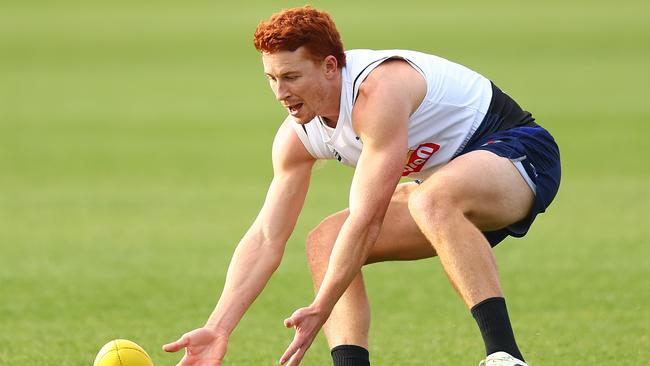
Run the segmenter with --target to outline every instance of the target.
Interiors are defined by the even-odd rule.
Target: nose
[[[275,91],[276,98],[278,101],[282,101],[288,99],[291,95],[288,88],[286,84],[278,80],[276,83],[274,93]]]

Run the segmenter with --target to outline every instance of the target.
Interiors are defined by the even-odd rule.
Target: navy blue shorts
[[[554,198],[559,188],[561,173],[561,167],[559,149],[550,133],[539,125],[534,127],[517,127],[492,133],[472,142],[457,155],[465,154],[471,151],[480,150],[490,151],[499,156],[508,158],[517,166],[524,178],[535,192],[534,204],[528,216],[522,220],[500,230],[483,233],[493,247],[508,236],[521,237],[527,233],[532,223],[538,214],[544,212]]]

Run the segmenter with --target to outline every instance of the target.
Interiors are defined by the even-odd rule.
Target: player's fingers
[[[298,325],[302,322],[303,318],[297,311],[297,312],[293,314],[288,318],[284,320],[284,323],[285,327],[290,328],[294,327]]]
[[[188,366],[187,362],[186,364],[187,356],[187,352],[184,357],[175,365],[178,366]]]
[[[304,356],[306,349],[305,347],[300,347],[297,351],[289,361],[287,365],[288,366],[298,366]]]
[[[167,344],[163,345],[163,350],[167,352],[175,352],[188,346],[190,341],[188,336],[187,335],[183,335],[180,339],[174,342]]]
[[[284,324],[286,328],[292,328],[294,326],[294,322],[293,322],[292,318],[288,318],[284,320]]]
[[[294,340],[289,346],[285,352],[280,359],[280,364],[283,365],[299,350],[301,344],[300,343],[297,339],[294,339]]]

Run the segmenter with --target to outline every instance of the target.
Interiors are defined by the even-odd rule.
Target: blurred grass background
[[[158,365],[174,365],[180,356],[163,354],[160,345],[203,323],[218,298],[232,250],[259,210],[270,178],[270,144],[285,113],[274,99],[263,75],[260,58],[252,46],[252,34],[258,22],[279,9],[305,4],[300,2],[121,1],[7,1],[0,5],[0,365],[89,365],[104,342],[117,337],[135,340],[150,353]],[[434,1],[312,1],[313,5],[329,11],[337,22],[347,48],[408,48],[436,54],[469,66],[492,79],[553,132],[563,152],[563,183],[556,201],[524,240],[510,239],[496,249],[509,306],[522,351],[534,365],[639,365],[650,359],[649,343],[650,209],[650,150],[647,146],[650,48],[649,3],[640,1],[471,2]],[[471,316],[451,288],[436,259],[418,262],[378,264],[365,269],[373,310],[371,357],[375,365],[474,365],[483,355],[483,346]],[[305,234],[325,215],[345,207],[351,171],[332,162],[316,170],[309,197],[280,269],[234,333],[226,360],[226,365],[269,365],[276,362],[293,335],[281,325],[284,318],[313,298],[303,251]],[[324,338],[320,335],[303,364],[324,366],[330,362]]]

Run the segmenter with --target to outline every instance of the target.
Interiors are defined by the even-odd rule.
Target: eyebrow
[[[299,71],[287,71],[289,72],[285,72],[277,76],[280,77],[285,77],[292,74],[299,74]],[[276,77],[275,76],[269,73],[265,72],[265,75],[272,77]]]

